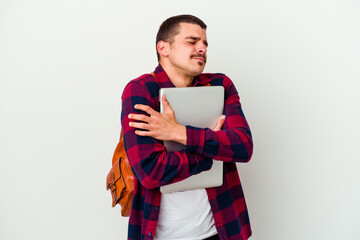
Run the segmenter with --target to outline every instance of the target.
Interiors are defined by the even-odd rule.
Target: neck
[[[161,62],[160,60],[160,63],[162,67],[165,71],[170,80],[176,88],[177,87],[188,87],[192,86],[194,76],[189,76],[175,68],[171,65],[165,63],[167,62]]]

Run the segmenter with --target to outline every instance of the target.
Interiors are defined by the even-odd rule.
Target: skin
[[[207,44],[206,30],[195,24],[185,23],[179,23],[179,32],[174,38],[172,42],[168,42],[160,41],[157,45],[157,50],[161,57],[159,62],[167,74],[171,82],[177,87],[191,87],[194,77],[202,73],[205,67],[207,59]],[[146,105],[139,104],[135,105],[135,109],[141,110],[149,114],[149,117],[143,114],[135,114],[133,113],[128,115],[129,119],[135,120],[129,122],[129,126],[138,129],[134,133],[140,136],[149,136],[162,141],[175,141],[185,145],[187,140],[186,131],[186,127],[180,124],[176,121],[175,114],[164,95],[161,100],[164,106],[164,113],[160,113]],[[225,120],[224,114],[218,121],[216,127],[212,130],[217,131],[221,130]]]

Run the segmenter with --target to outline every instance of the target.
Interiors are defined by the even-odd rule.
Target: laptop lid
[[[159,93],[160,101],[160,112],[164,111],[161,101],[161,97],[165,94],[167,99],[175,113],[176,119],[181,125],[189,125],[201,128],[214,128],[216,124],[223,112],[224,104],[224,88],[221,86],[207,86],[205,87],[195,87],[173,88],[162,88]],[[165,193],[176,192],[190,190],[212,187],[221,186],[223,182],[223,162],[214,160],[213,165],[211,169],[192,176],[182,181],[164,186],[160,187],[160,192]],[[180,151],[186,148],[185,146],[179,143],[170,141],[163,141],[167,151]]]

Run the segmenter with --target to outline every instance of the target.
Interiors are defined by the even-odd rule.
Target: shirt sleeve
[[[198,128],[190,126],[186,126],[187,140],[186,150],[195,153],[218,160],[229,162],[248,162],[252,156],[253,148],[253,142],[249,126],[242,110],[238,93],[232,81],[228,77],[224,75],[223,83],[225,90],[224,114],[226,117],[222,130],[218,131],[213,131],[207,128]]]
[[[195,152],[182,151],[174,152],[167,152],[163,142],[150,137],[139,136],[135,134],[135,129],[129,126],[130,121],[128,117],[129,113],[141,113],[145,114],[145,112],[138,110],[133,107],[137,104],[142,104],[150,106],[155,110],[159,108],[153,101],[150,93],[145,86],[138,82],[132,80],[125,88],[122,97],[121,123],[124,134],[124,144],[126,153],[133,171],[134,175],[144,187],[151,189],[182,180],[206,170],[210,169],[212,165],[212,159],[208,157],[200,155]]]

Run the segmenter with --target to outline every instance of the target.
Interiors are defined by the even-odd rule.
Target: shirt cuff
[[[195,127],[187,125],[186,128],[187,139],[186,146],[186,151],[199,154],[202,154],[203,152],[205,140],[205,129]]]

